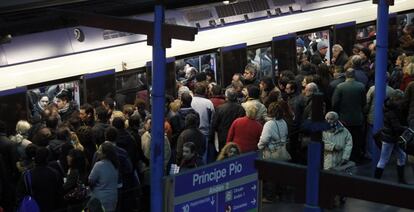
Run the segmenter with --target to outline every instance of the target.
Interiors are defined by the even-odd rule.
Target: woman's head
[[[246,112],[246,116],[251,119],[256,119],[257,109],[258,111],[257,107],[254,102],[250,101],[247,101],[244,106],[245,112]]]
[[[16,131],[18,134],[25,135],[27,134],[31,127],[30,123],[24,120],[21,120],[17,122],[16,127]]]
[[[280,103],[276,102],[274,102],[270,104],[267,111],[269,117],[276,118],[274,119],[278,120],[283,118],[283,111]]]
[[[98,150],[98,156],[100,160],[109,160],[117,170],[119,166],[119,162],[114,145],[110,143],[106,142],[105,142],[101,144]]]
[[[66,157],[68,166],[68,167],[72,169],[77,169],[82,172],[85,171],[86,167],[86,159],[84,154],[81,150],[73,149],[72,150],[71,149]]]
[[[235,156],[239,155],[240,154],[240,150],[239,146],[236,143],[230,142],[223,147],[217,159],[217,160],[221,160]]]

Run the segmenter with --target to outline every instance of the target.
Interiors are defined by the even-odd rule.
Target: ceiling
[[[10,33],[13,36],[45,31],[68,27],[69,23],[64,18],[62,14],[54,9],[59,9],[77,11],[115,16],[125,16],[134,15],[142,13],[152,12],[157,0],[9,0],[7,1],[0,1],[0,37]],[[198,5],[222,1],[220,0],[164,0],[165,4],[168,9]]]

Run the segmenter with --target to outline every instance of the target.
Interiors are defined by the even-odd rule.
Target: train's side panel
[[[216,28],[199,32],[194,42],[190,42],[174,40],[172,44],[172,48],[167,50],[167,56],[172,57],[235,44],[244,43],[251,45],[270,41],[272,37],[285,34],[352,21],[359,23],[376,20],[376,5],[372,4],[372,0],[358,3],[313,11],[241,24]],[[122,62],[126,63],[129,69],[145,66],[146,62],[152,59],[151,48],[145,42],[131,44],[61,57],[16,65],[8,66],[0,69],[0,90],[3,90],[26,85],[94,72],[111,69],[118,71],[122,71]],[[396,0],[395,5],[390,8],[390,12],[394,13],[414,9],[414,0]]]

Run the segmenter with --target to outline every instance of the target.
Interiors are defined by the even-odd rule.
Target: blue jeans
[[[393,152],[396,154],[397,160],[397,164],[398,166],[402,166],[405,165],[407,156],[405,152],[397,145],[394,143],[392,143],[382,142],[382,146],[380,159],[377,165],[377,168],[384,168],[388,162]]]

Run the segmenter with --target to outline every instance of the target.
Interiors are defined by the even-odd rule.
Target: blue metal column
[[[152,110],[151,139],[152,137],[151,146],[150,170],[151,184],[151,212],[163,212],[163,189],[164,163],[164,116],[165,94],[166,57],[166,52],[163,43],[164,6],[161,3],[155,6],[154,19],[154,30],[152,76],[152,90],[151,94],[152,104]]]
[[[377,40],[376,49],[375,74],[375,88],[374,117],[373,134],[374,134],[383,127],[383,105],[385,97],[386,89],[386,76],[388,57],[387,53],[388,49],[388,39],[389,17],[389,5],[387,4],[387,0],[378,0],[377,17],[377,32],[376,36]],[[372,164],[373,169],[375,168],[377,163],[379,159],[380,152],[378,147],[373,143],[372,148],[373,157]]]
[[[306,203],[304,206],[304,212],[321,212],[322,210],[319,206],[319,190],[320,172],[323,161],[322,160],[322,149],[324,145],[322,141],[322,131],[325,130],[323,126],[325,122],[324,123],[323,104],[323,93],[315,93],[312,97],[312,123],[310,127],[311,137],[311,141],[308,145],[308,149],[306,185]]]

